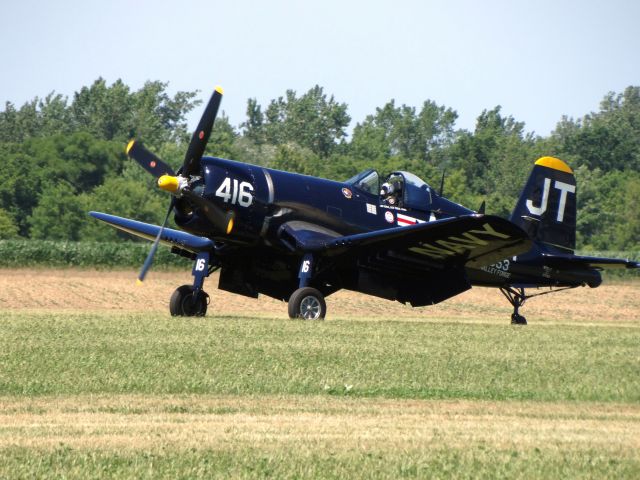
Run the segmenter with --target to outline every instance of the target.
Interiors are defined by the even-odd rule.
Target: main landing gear
[[[209,300],[209,295],[202,290],[196,290],[190,285],[182,285],[174,291],[170,299],[170,312],[172,316],[185,316],[189,317],[194,316],[204,316],[206,313]]]
[[[209,266],[209,252],[202,252],[197,255],[192,272],[194,279],[193,285],[183,285],[177,288],[173,293],[170,299],[169,309],[172,316],[184,316],[188,317],[199,316],[205,316],[209,302],[209,295],[202,289],[205,278],[217,268]]]
[[[293,319],[298,318],[309,320],[324,320],[326,313],[326,305],[323,294],[316,289],[311,287],[304,287],[296,290],[291,296],[288,303],[288,309],[289,317]]]
[[[525,317],[519,314],[519,309],[525,302],[528,297],[525,294],[524,288],[504,287],[499,289],[503,294],[509,301],[514,308],[514,311],[511,316],[511,324],[516,325],[528,325]]]
[[[315,288],[308,286],[312,278],[315,265],[312,254],[306,254],[302,260],[298,278],[299,278],[299,288],[292,293],[288,302],[288,313],[290,318],[294,319],[299,318],[307,320],[324,320],[326,313],[326,303],[323,294]]]

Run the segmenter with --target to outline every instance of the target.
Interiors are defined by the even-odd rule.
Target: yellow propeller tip
[[[128,143],[125,150],[126,154],[128,155],[135,142],[135,140],[133,139],[128,142]]]
[[[224,94],[223,88],[219,85],[215,87],[215,91],[222,95],[223,94]]]
[[[136,280],[136,284],[137,286],[141,286],[143,285],[143,281],[139,279]]]

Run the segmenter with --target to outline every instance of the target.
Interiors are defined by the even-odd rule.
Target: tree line
[[[300,94],[290,89],[264,106],[249,98],[244,122],[234,127],[224,115],[218,118],[209,142],[207,154],[341,181],[366,168],[375,168],[382,173],[408,169],[433,185],[438,185],[445,171],[444,195],[472,209],[486,201],[486,212],[508,217],[536,158],[547,155],[562,158],[574,169],[578,184],[578,247],[587,250],[640,250],[640,215],[636,206],[640,197],[640,87],[630,86],[621,93],[606,93],[597,112],[591,112],[578,119],[562,117],[551,134],[544,137],[526,131],[525,124],[502,112],[500,105],[480,112],[473,131],[456,128],[457,111],[426,99],[420,106],[398,105],[392,98],[348,131],[351,121],[347,104],[326,93],[320,85]],[[155,223],[161,222],[168,201],[164,193],[156,191],[153,179],[124,155],[124,144],[136,136],[175,168],[181,164],[189,137],[185,115],[200,105],[196,92],[167,93],[167,83],[152,80],[136,91],[119,80],[110,85],[101,77],[69,98],[53,93],[27,102],[18,108],[8,101],[0,115],[0,156],[3,166],[3,180],[0,184],[0,239],[15,238],[103,241],[113,240],[120,234],[87,218],[87,210],[98,210]]]

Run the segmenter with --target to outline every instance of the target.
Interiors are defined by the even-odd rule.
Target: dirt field
[[[152,272],[142,286],[135,285],[136,271],[49,270],[24,270],[0,269],[0,309],[38,311],[46,310],[77,311],[168,312],[169,297],[177,286],[191,282],[190,272]],[[397,318],[412,319],[496,322],[508,322],[512,308],[497,289],[475,288],[435,306],[416,308],[347,291],[338,292],[327,299],[328,319],[353,318],[364,318],[368,320],[381,320]],[[585,287],[552,294],[529,300],[521,312],[532,322],[568,322],[618,324],[636,323],[640,317],[640,282],[606,284],[596,289]],[[208,315],[236,315],[287,319],[286,304],[263,296],[256,300],[217,290],[217,274],[205,282],[205,289],[212,297]]]

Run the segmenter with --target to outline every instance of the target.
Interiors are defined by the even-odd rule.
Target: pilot
[[[402,182],[400,178],[396,177],[389,177],[386,182],[381,185],[380,195],[383,203],[390,206],[399,207],[401,206],[402,192]]]

